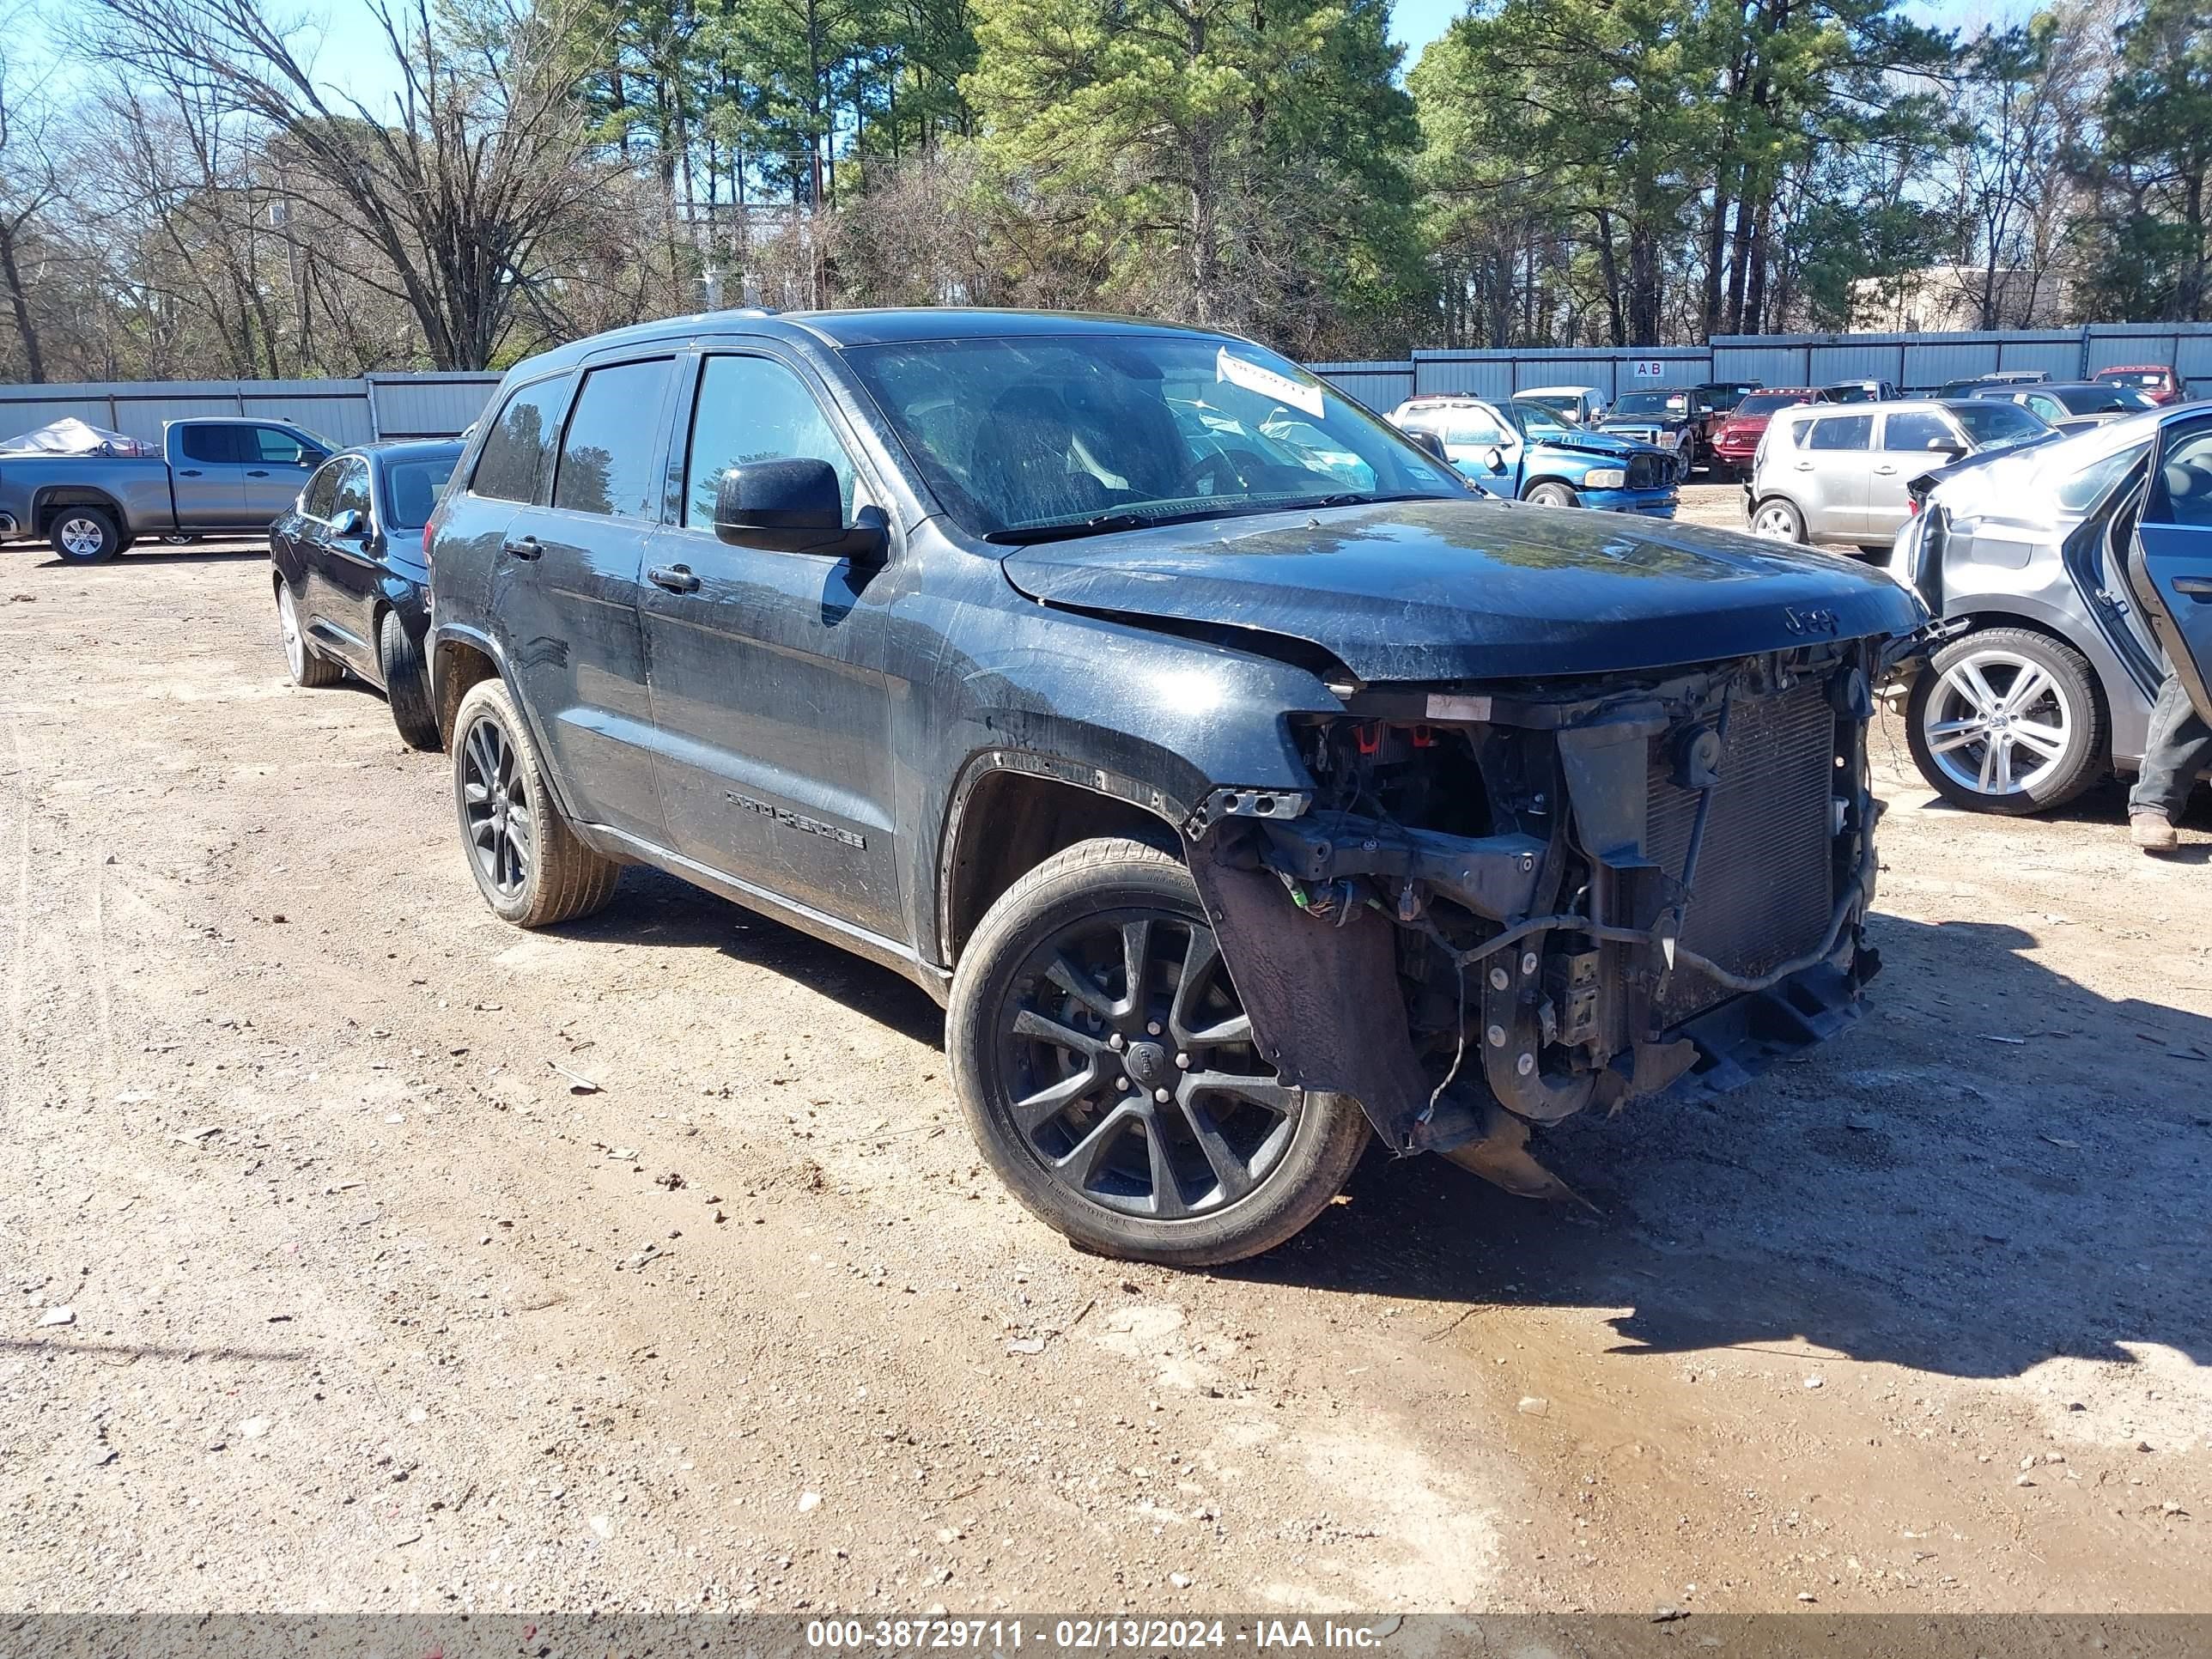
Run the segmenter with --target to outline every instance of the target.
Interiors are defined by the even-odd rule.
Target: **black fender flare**
[[[104,489],[73,484],[45,484],[33,495],[29,520],[34,534],[46,536],[49,520],[69,506],[93,506],[107,513],[115,520],[119,536],[127,542],[136,534],[120,503]],[[53,499],[58,494],[86,498],[55,502]]]
[[[521,692],[507,654],[497,639],[483,629],[460,623],[434,623],[428,640],[430,690],[434,709],[441,696],[439,647],[449,644],[462,645],[482,654],[492,663],[527,730],[562,815],[575,826],[578,820],[568,806],[572,798],[535,713]]]

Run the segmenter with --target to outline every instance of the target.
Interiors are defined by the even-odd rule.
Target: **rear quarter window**
[[[546,472],[571,378],[564,374],[519,387],[501,407],[484,440],[471,477],[470,493],[486,498],[527,503],[534,500],[541,480]]]

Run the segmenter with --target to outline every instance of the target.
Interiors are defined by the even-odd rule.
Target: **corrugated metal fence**
[[[1492,398],[1543,386],[1594,386],[1610,398],[1638,387],[1755,380],[1771,387],[1815,386],[1848,379],[1883,379],[1911,391],[2006,370],[2040,370],[2055,380],[2085,379],[2104,368],[2131,364],[2172,366],[2196,393],[2212,394],[2212,325],[2091,325],[2079,329],[1942,334],[1884,334],[1720,337],[1701,348],[1415,351],[1409,361],[1314,364],[1313,370],[1364,404],[1385,411],[1409,397],[1457,393]]]
[[[1612,397],[1639,386],[1691,385],[1707,380],[1757,380],[1770,386],[1817,386],[1846,379],[1882,379],[1911,390],[2002,370],[2041,370],[2054,379],[2085,378],[2105,368],[2132,363],[2172,365],[2195,392],[2212,394],[2212,325],[2094,325],[2079,329],[1983,333],[1723,337],[1701,348],[1416,351],[1409,361],[1316,363],[1314,370],[1368,406],[1385,411],[1413,395],[1459,393],[1495,398],[1543,386],[1589,386]],[[0,439],[70,416],[133,436],[158,439],[164,421],[193,416],[266,416],[291,420],[341,444],[456,434],[477,418],[501,377],[489,373],[382,374],[344,380],[153,382],[0,386]]]
[[[196,416],[257,416],[289,420],[342,446],[386,440],[455,435],[477,418],[501,377],[495,374],[427,373],[374,375],[356,380],[134,382],[0,386],[0,440],[70,416],[133,437],[159,439],[165,421]]]

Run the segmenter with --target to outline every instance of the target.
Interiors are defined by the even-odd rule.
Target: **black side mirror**
[[[1503,448],[1494,446],[1488,452],[1486,460],[1488,470],[1493,474],[1504,474],[1508,470]]]
[[[1941,453],[1954,460],[1967,453],[1966,447],[1954,439],[1940,437],[1929,440],[1926,447],[1929,451]]]
[[[714,526],[717,538],[729,544],[871,562],[880,558],[888,546],[888,520],[882,508],[870,505],[860,507],[851,526],[845,523],[841,485],[835,470],[826,462],[814,458],[790,458],[733,465],[724,471],[718,484]]]
[[[1403,434],[1413,444],[1436,460],[1449,464],[1449,459],[1442,437],[1434,431],[1419,428],[1407,428]]]
[[[354,538],[363,534],[367,527],[361,514],[356,509],[346,508],[337,513],[330,522],[329,532],[332,537],[341,538]]]

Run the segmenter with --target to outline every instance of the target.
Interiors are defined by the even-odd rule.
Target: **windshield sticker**
[[[1234,356],[1224,347],[1217,356],[1217,381],[1231,383],[1307,412],[1317,419],[1324,416],[1323,392],[1320,386],[1304,384],[1266,368]]]

